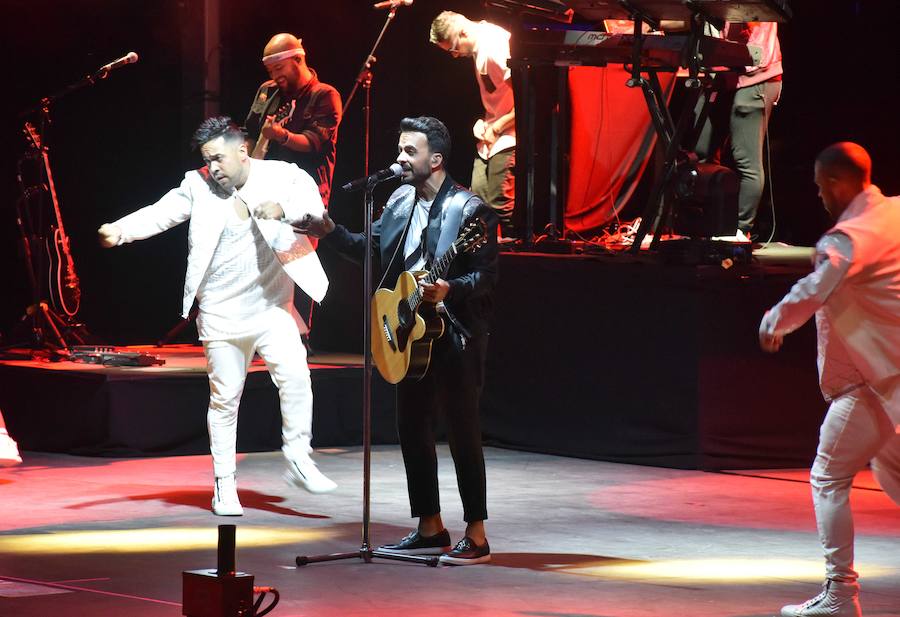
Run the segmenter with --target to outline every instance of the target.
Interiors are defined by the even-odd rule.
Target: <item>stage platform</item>
[[[484,435],[493,443],[520,449],[630,463],[701,469],[800,467],[809,465],[814,457],[819,426],[826,407],[817,386],[815,329],[811,322],[787,338],[779,354],[765,354],[758,347],[758,325],[765,311],[780,299],[795,281],[810,271],[810,249],[772,250],[767,263],[685,266],[625,255],[551,255],[502,253],[484,395],[482,399]]]
[[[502,253],[482,407],[485,442],[511,448],[621,462],[698,469],[801,467],[811,462],[825,405],[817,387],[814,328],[811,323],[789,337],[779,355],[766,355],[757,348],[759,318],[810,268],[807,257],[786,256],[802,265],[751,264],[690,266],[666,264],[621,254],[608,256]],[[199,347],[144,348],[165,357],[165,366],[149,368],[106,368],[72,363],[0,362],[0,404],[13,434],[25,449],[100,455],[200,454],[208,452],[205,418],[208,388]],[[361,356],[319,353],[310,359],[314,394],[314,445],[319,447],[361,444]],[[256,363],[248,379],[239,417],[239,448],[245,452],[280,448],[280,421],[276,392],[262,365]],[[396,443],[394,389],[380,380],[374,378],[373,437],[375,443]],[[333,324],[357,323],[355,316],[332,319]],[[349,310],[331,303],[322,311]]]
[[[176,617],[181,614],[181,571],[216,568],[216,524],[237,524],[237,569],[255,576],[255,584],[277,587],[282,598],[270,617],[718,617],[772,617],[783,604],[798,603],[818,594],[824,571],[805,471],[740,475],[636,466],[487,448],[488,533],[493,559],[489,565],[435,568],[381,560],[368,563],[355,559],[295,567],[295,556],[357,551],[361,543],[362,452],[358,448],[321,450],[313,454],[324,472],[339,484],[335,493],[314,496],[281,482],[282,458],[280,452],[241,454],[237,474],[244,517],[221,518],[211,514],[212,472],[209,456],[120,459],[23,452],[23,466],[0,470],[3,514],[0,518],[0,614],[4,617]],[[866,617],[897,617],[900,604],[900,521],[896,507],[861,473],[852,494],[856,523],[856,565],[861,574],[861,603]],[[372,543],[396,542],[411,529],[404,473],[398,446],[376,446],[372,459]],[[465,529],[448,448],[439,447],[440,482],[444,521],[455,542]]]

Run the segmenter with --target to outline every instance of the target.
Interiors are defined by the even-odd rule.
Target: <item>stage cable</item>
[[[770,196],[770,206],[772,221],[772,226],[769,237],[763,245],[767,246],[773,241],[777,225],[776,216],[774,179],[772,171],[772,167],[771,148],[769,132],[769,125],[770,113],[766,104],[765,88],[763,92],[765,131],[764,136],[767,174],[767,178],[769,182]],[[779,93],[778,99],[773,102],[773,109],[781,101],[781,93]]]

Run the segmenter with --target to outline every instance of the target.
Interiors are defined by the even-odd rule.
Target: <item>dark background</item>
[[[30,301],[14,217],[16,160],[24,149],[19,112],[129,51],[139,52],[140,63],[117,70],[106,80],[61,99],[52,107],[51,157],[64,220],[84,293],[80,317],[101,340],[118,344],[155,341],[179,319],[186,251],[186,225],[149,240],[106,252],[98,248],[95,228],[153,201],[179,182],[184,172],[199,165],[199,157],[186,147],[191,132],[202,118],[202,1],[190,0],[52,2],[48,0],[7,0],[3,5],[2,34],[7,50],[0,133],[0,330],[9,331]],[[856,140],[869,150],[875,162],[874,180],[888,194],[900,193],[900,149],[897,145],[898,51],[895,29],[900,13],[899,3],[887,0],[808,0],[793,2],[795,20],[780,30],[785,63],[784,94],[770,125],[774,192],[777,216],[776,239],[810,245],[827,226],[812,180],[812,159],[822,147],[839,140]],[[445,121],[456,141],[449,171],[459,182],[468,183],[474,142],[470,127],[481,111],[470,59],[455,60],[427,42],[429,22],[442,8],[454,9],[476,20],[488,16],[479,0],[418,1],[400,9],[379,50],[373,94],[372,168],[386,167],[394,158],[397,121],[404,116],[432,114]],[[358,0],[222,1],[221,112],[242,121],[258,85],[266,76],[258,58],[271,34],[287,30],[302,37],[310,66],[346,96],[387,15]],[[360,272],[353,266],[322,250],[332,287],[318,317],[313,343],[319,349],[352,350],[360,348]],[[363,99],[359,96],[347,110],[340,129],[335,185],[363,174]],[[333,217],[355,229],[361,228],[361,197],[336,191],[331,206]],[[375,197],[382,202],[391,187],[381,187]]]

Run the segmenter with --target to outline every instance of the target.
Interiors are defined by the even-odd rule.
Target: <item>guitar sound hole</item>
[[[403,330],[407,330],[411,328],[414,321],[412,312],[406,302],[401,302],[398,307],[398,331]]]
[[[403,301],[399,303],[397,312],[398,318],[397,336],[399,349],[403,351],[406,349],[410,333],[415,323],[415,316],[406,302]]]

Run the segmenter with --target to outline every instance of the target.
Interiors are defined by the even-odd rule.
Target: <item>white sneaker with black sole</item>
[[[243,509],[238,497],[235,473],[225,477],[215,479],[214,494],[212,501],[212,510],[216,515],[223,516],[239,516],[243,515]]]
[[[310,458],[295,460],[288,460],[287,468],[283,475],[284,480],[290,485],[299,487],[304,489],[311,493],[317,494],[331,492],[337,488],[337,484],[328,478],[319,470],[314,461]]]

